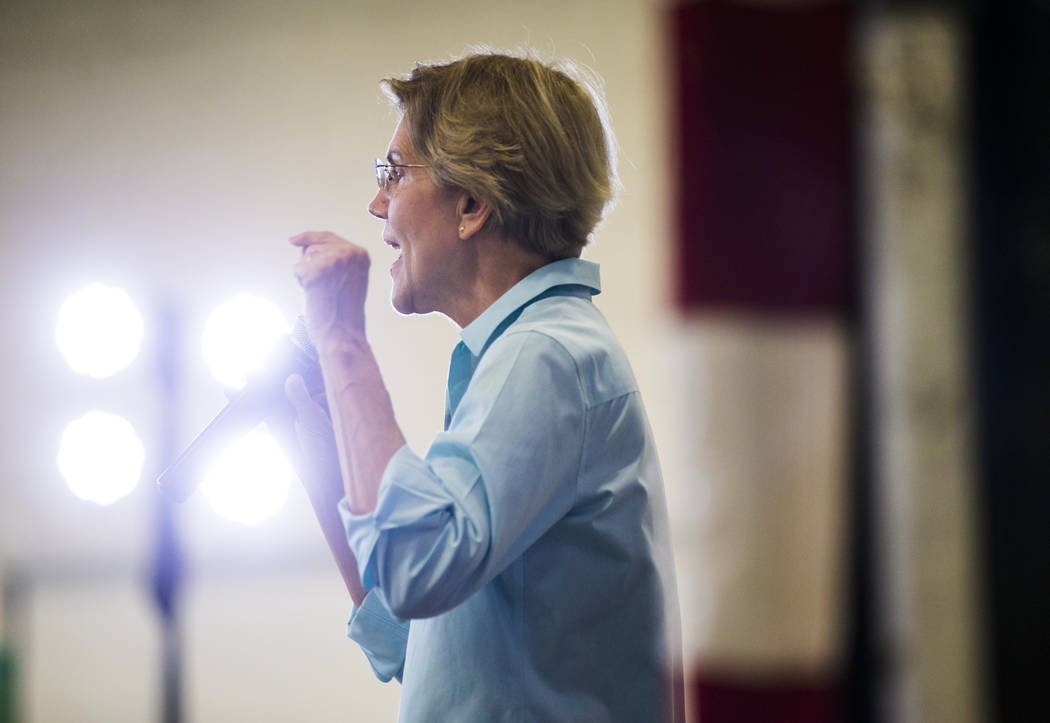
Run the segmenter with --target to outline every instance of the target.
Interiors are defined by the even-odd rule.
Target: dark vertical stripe
[[[992,718],[1002,723],[1024,722],[1046,718],[1046,673],[1050,659],[1050,425],[1050,7],[1045,2],[1031,1],[1003,6],[985,2],[973,25],[973,134],[975,208],[976,367],[978,376],[979,498],[983,526],[987,664],[990,673]]]

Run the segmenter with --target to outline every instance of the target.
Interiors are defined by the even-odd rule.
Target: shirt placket
[[[474,370],[473,356],[468,347],[460,341],[454,349],[451,357],[446,395],[444,430],[449,431],[452,417],[468,386]]]

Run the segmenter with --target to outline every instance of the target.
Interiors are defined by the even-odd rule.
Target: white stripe
[[[734,317],[695,317],[678,328],[675,358],[677,445],[664,456],[676,541],[686,660],[721,669],[823,669],[837,658],[841,646],[844,488],[847,434],[846,384],[847,350],[840,324],[832,321],[771,321]]]

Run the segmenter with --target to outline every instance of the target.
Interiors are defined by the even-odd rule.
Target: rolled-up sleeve
[[[358,644],[365,654],[377,678],[385,683],[395,677],[400,683],[402,678],[410,623],[395,617],[389,609],[382,597],[380,591],[374,590],[368,593],[360,607],[354,607],[347,625],[347,636]]]
[[[371,514],[352,516],[344,504],[341,509],[350,545],[358,559],[365,589],[380,588],[391,611],[400,618],[429,617],[453,608],[491,580],[570,509],[575,495],[587,410],[574,359],[560,344],[544,334],[525,330],[500,336],[485,353],[452,417],[448,430],[436,436],[423,459],[404,446],[390,460],[381,482],[376,509]]]

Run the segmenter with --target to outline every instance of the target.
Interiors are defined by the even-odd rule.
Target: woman
[[[290,240],[304,252],[294,268],[305,293],[308,330],[319,352],[331,422],[294,377],[287,389],[299,416],[298,432],[314,471],[303,474],[317,513],[355,603],[347,634],[361,645],[380,679],[402,681],[400,720],[658,721],[680,716],[680,696],[674,685],[677,615],[661,475],[644,409],[626,355],[590,298],[599,292],[598,266],[578,258],[612,196],[615,181],[612,144],[595,96],[566,73],[532,59],[480,53],[443,65],[417,66],[408,78],[384,81],[402,115],[376,176],[380,187],[368,210],[384,221],[383,240],[399,253],[391,268],[393,307],[403,314],[443,313],[461,327],[461,340],[451,355],[445,425],[422,458],[406,446],[365,334],[364,303],[370,257],[363,248],[326,232],[307,232]],[[325,456],[337,459],[340,474],[326,473]]]

